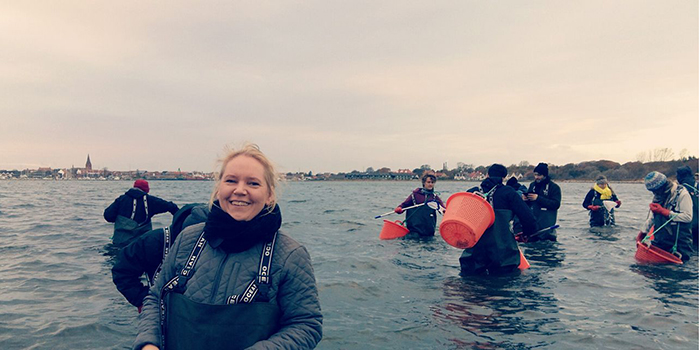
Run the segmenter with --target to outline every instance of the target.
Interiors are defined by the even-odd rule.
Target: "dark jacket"
[[[322,337],[322,318],[320,304],[311,259],[306,249],[290,237],[280,232],[274,247],[271,270],[271,282],[268,293],[269,302],[276,303],[281,311],[279,323],[280,329],[268,339],[258,342],[249,349],[310,349],[315,347]],[[226,304],[229,295],[242,293],[250,281],[257,277],[263,243],[259,243],[244,251],[227,253],[225,250],[207,243],[204,247],[183,295],[194,302],[217,305]],[[163,265],[163,269],[156,279],[155,283],[144,300],[144,306],[139,318],[138,335],[133,349],[139,349],[146,344],[160,344],[160,336],[159,299],[162,287],[182,269],[205,226],[202,222],[186,228],[177,238]]]
[[[607,222],[609,224],[614,224],[614,217],[612,212],[608,212],[605,207],[600,193],[593,188],[591,188],[585,197],[582,205],[585,209],[589,210],[589,214],[590,218],[589,223],[591,227],[598,226],[605,226]],[[617,202],[618,198],[614,191],[613,191],[611,187],[612,196],[609,200]],[[587,208],[592,205],[599,206],[600,208],[594,211]]]
[[[510,229],[510,222],[515,216],[519,219],[523,227],[524,235],[529,236],[535,232],[536,223],[533,214],[515,190],[508,186],[503,186],[499,181],[488,178],[482,182],[480,187],[475,187],[466,192],[477,192],[488,193],[493,189],[493,193],[486,198],[493,207],[495,214],[494,224],[486,230],[474,247],[465,249],[460,258],[461,275],[510,273],[517,270],[520,262],[520,252],[513,233]]]
[[[174,215],[172,224],[167,229],[161,228],[150,231],[141,236],[120,251],[115,264],[112,269],[112,275],[113,281],[119,292],[133,305],[137,307],[141,306],[144,298],[148,292],[149,287],[141,282],[141,276],[145,273],[152,284],[154,273],[160,265],[164,256],[166,232],[169,236],[168,240],[171,245],[182,229],[194,224],[206,221],[208,210],[207,206],[203,204],[187,204]]]
[[[528,193],[534,193],[539,196],[536,200],[527,202],[530,207],[537,222],[537,229],[540,230],[555,225],[557,220],[557,212],[561,204],[561,188],[548,177],[539,182],[532,182],[528,189]],[[556,241],[556,231],[553,229],[547,232],[540,234],[533,238],[530,242],[538,240],[547,240]]]
[[[104,217],[107,222],[115,222],[118,215],[130,218],[132,213],[134,198],[136,201],[137,206],[133,220],[140,224],[147,222],[155,215],[162,213],[169,212],[173,215],[177,212],[179,208],[176,204],[145,193],[145,192],[137,188],[131,188],[124,194],[120,196],[110,205],[104,210]],[[144,194],[147,197],[148,215],[147,217],[143,199]]]

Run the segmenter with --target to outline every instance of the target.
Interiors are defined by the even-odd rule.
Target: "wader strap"
[[[161,340],[161,348],[165,349],[166,329],[165,325],[166,319],[166,313],[165,298],[168,293],[172,292],[177,288],[181,290],[185,285],[190,276],[191,272],[199,258],[202,251],[206,244],[206,240],[204,237],[205,232],[203,231],[199,237],[192,251],[189,256],[185,265],[178,275],[174,277],[163,286],[161,290],[159,302],[160,310]]]
[[[147,197],[145,194],[143,197],[144,206],[146,215],[146,219],[144,222],[148,221],[148,210]],[[130,218],[130,219],[134,219],[137,207],[137,201],[134,197],[133,202],[132,212]]]
[[[252,303],[259,291],[261,291],[260,296],[265,301],[267,301],[270,279],[271,262],[272,262],[274,248],[277,236],[277,231],[273,236],[272,240],[266,243],[263,247],[261,255],[257,278],[253,280],[251,280],[241,295],[232,295],[227,298],[227,304],[248,303]]]
[[[154,284],[157,277],[161,271],[162,269],[163,263],[166,257],[169,252],[171,245],[171,240],[170,229],[169,227],[165,227],[163,228],[164,234],[164,238],[163,253],[161,261],[154,273],[151,281],[151,285],[153,285]]]

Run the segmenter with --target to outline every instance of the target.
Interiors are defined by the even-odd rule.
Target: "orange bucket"
[[[521,270],[524,270],[529,268],[530,266],[529,262],[527,261],[522,252],[522,250],[520,250],[520,263],[518,268]]]
[[[446,208],[443,219],[439,227],[440,233],[444,240],[449,244],[455,247],[462,249],[473,247],[478,241],[483,234],[493,223],[495,219],[495,215],[492,207],[485,199],[476,194],[465,192],[458,192],[449,197],[446,203]]]
[[[389,240],[404,237],[409,231],[407,228],[403,226],[401,221],[398,220],[394,222],[386,220],[384,220],[384,224],[379,236],[380,240]]]

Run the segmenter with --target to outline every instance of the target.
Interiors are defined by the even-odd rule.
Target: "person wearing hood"
[[[437,219],[437,210],[427,205],[420,205],[422,206],[406,210],[406,223],[410,237],[430,237],[434,236]],[[434,201],[438,203],[438,208],[444,208],[443,202],[435,192],[434,188],[436,181],[436,174],[432,171],[425,171],[421,178],[423,186],[415,189],[394,211],[399,214],[403,213],[405,208]]]
[[[113,240],[113,244],[123,247],[127,245],[136,238],[146,232],[152,230],[151,218],[156,215],[161,213],[170,212],[173,216],[179,210],[178,206],[174,203],[149,194],[149,184],[146,180],[140,179],[134,182],[133,188],[129,189],[126,193],[120,196],[110,205],[105,209],[103,215],[106,221],[110,222],[115,224]]]
[[[532,211],[537,223],[537,229],[541,230],[555,225],[557,220],[557,213],[561,203],[561,191],[559,186],[551,180],[549,176],[548,165],[545,163],[539,163],[534,169],[534,173],[535,181],[530,184],[525,198]],[[545,240],[556,241],[556,229],[551,229],[532,238],[530,242],[541,240]]]
[[[534,216],[522,199],[512,187],[503,185],[503,179],[507,174],[507,169],[502,164],[493,164],[488,171],[488,177],[477,187],[471,188],[466,192],[477,192],[484,195],[493,208],[495,216],[494,223],[484,233],[479,240],[473,247],[465,249],[460,258],[461,276],[510,273],[518,270],[520,263],[520,251],[510,225],[514,217],[518,218],[523,228],[523,236],[528,237],[536,232],[536,224]]]
[[[119,292],[126,298],[128,302],[136,307],[141,311],[143,300],[148,292],[149,286],[153,284],[157,272],[175,239],[183,229],[196,223],[205,222],[209,211],[205,204],[194,203],[185,205],[177,211],[170,226],[153,230],[144,234],[122,249],[118,254],[116,262],[112,269],[112,279]],[[148,278],[148,285],[142,284],[141,277],[145,274]]]
[[[615,224],[614,213],[614,208],[618,208],[621,206],[621,202],[615,193],[609,185],[607,179],[604,175],[600,175],[596,178],[594,186],[589,191],[585,197],[582,206],[588,210],[590,218],[589,223],[591,227],[611,226]],[[608,210],[605,205],[605,201],[614,202],[615,207]]]
[[[209,204],[210,211],[205,222],[186,227],[175,240],[159,274],[144,300],[142,311],[139,315],[138,334],[132,349],[313,349],[322,338],[322,317],[316,282],[310,256],[306,248],[281,231],[282,217],[276,196],[277,172],[270,161],[255,144],[246,144],[240,149],[230,151],[223,157]]]
[[[693,205],[693,219],[691,223],[693,246],[697,253],[698,249],[698,207],[698,193],[697,172],[693,177],[693,172],[689,166],[678,167],[676,173],[676,177],[679,184],[683,185],[690,195]]]
[[[680,254],[680,258],[684,262],[688,260],[690,256],[695,254],[692,243],[691,224],[694,216],[692,200],[687,190],[682,186],[669,179],[663,174],[656,171],[652,171],[644,177],[645,186],[654,196],[652,201],[649,205],[650,215],[642,227],[639,236],[644,237],[653,226],[655,230],[650,244],[673,254]]]

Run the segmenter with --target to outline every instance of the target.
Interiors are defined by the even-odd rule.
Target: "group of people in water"
[[[208,204],[192,203],[182,207],[148,194],[149,186],[145,180],[136,180],[134,187],[118,198],[104,212],[105,220],[115,223],[114,244],[121,248],[112,271],[113,280],[118,289],[139,312],[138,334],[133,348],[137,350],[166,349],[259,349],[276,348],[313,349],[322,338],[322,316],[311,258],[305,247],[280,231],[282,217],[276,194],[277,182],[276,172],[271,162],[256,145],[248,144],[237,150],[231,150],[223,157]],[[550,179],[547,163],[539,163],[533,170],[534,180],[527,188],[512,177],[505,182],[508,172],[504,165],[494,163],[488,170],[486,180],[466,191],[481,195],[493,209],[495,220],[473,247],[464,249],[459,260],[462,275],[511,273],[519,269],[521,255],[517,242],[556,241],[557,212],[561,205],[561,188]],[[698,185],[689,167],[678,168],[677,183],[658,172],[651,172],[644,179],[646,188],[654,194],[649,217],[641,230],[646,233],[652,226],[665,228],[657,233],[651,244],[665,250],[677,252],[686,262],[697,248],[697,225]],[[414,190],[394,211],[399,214],[406,213],[407,238],[431,237],[435,235],[437,216],[446,206],[435,190],[437,176],[431,170],[421,176],[422,186]],[[583,207],[589,211],[591,226],[615,225],[614,212],[622,203],[602,174],[584,198]],[[164,211],[173,214],[172,225],[152,231],[151,217]],[[144,273],[148,278],[148,286],[141,283]]]

